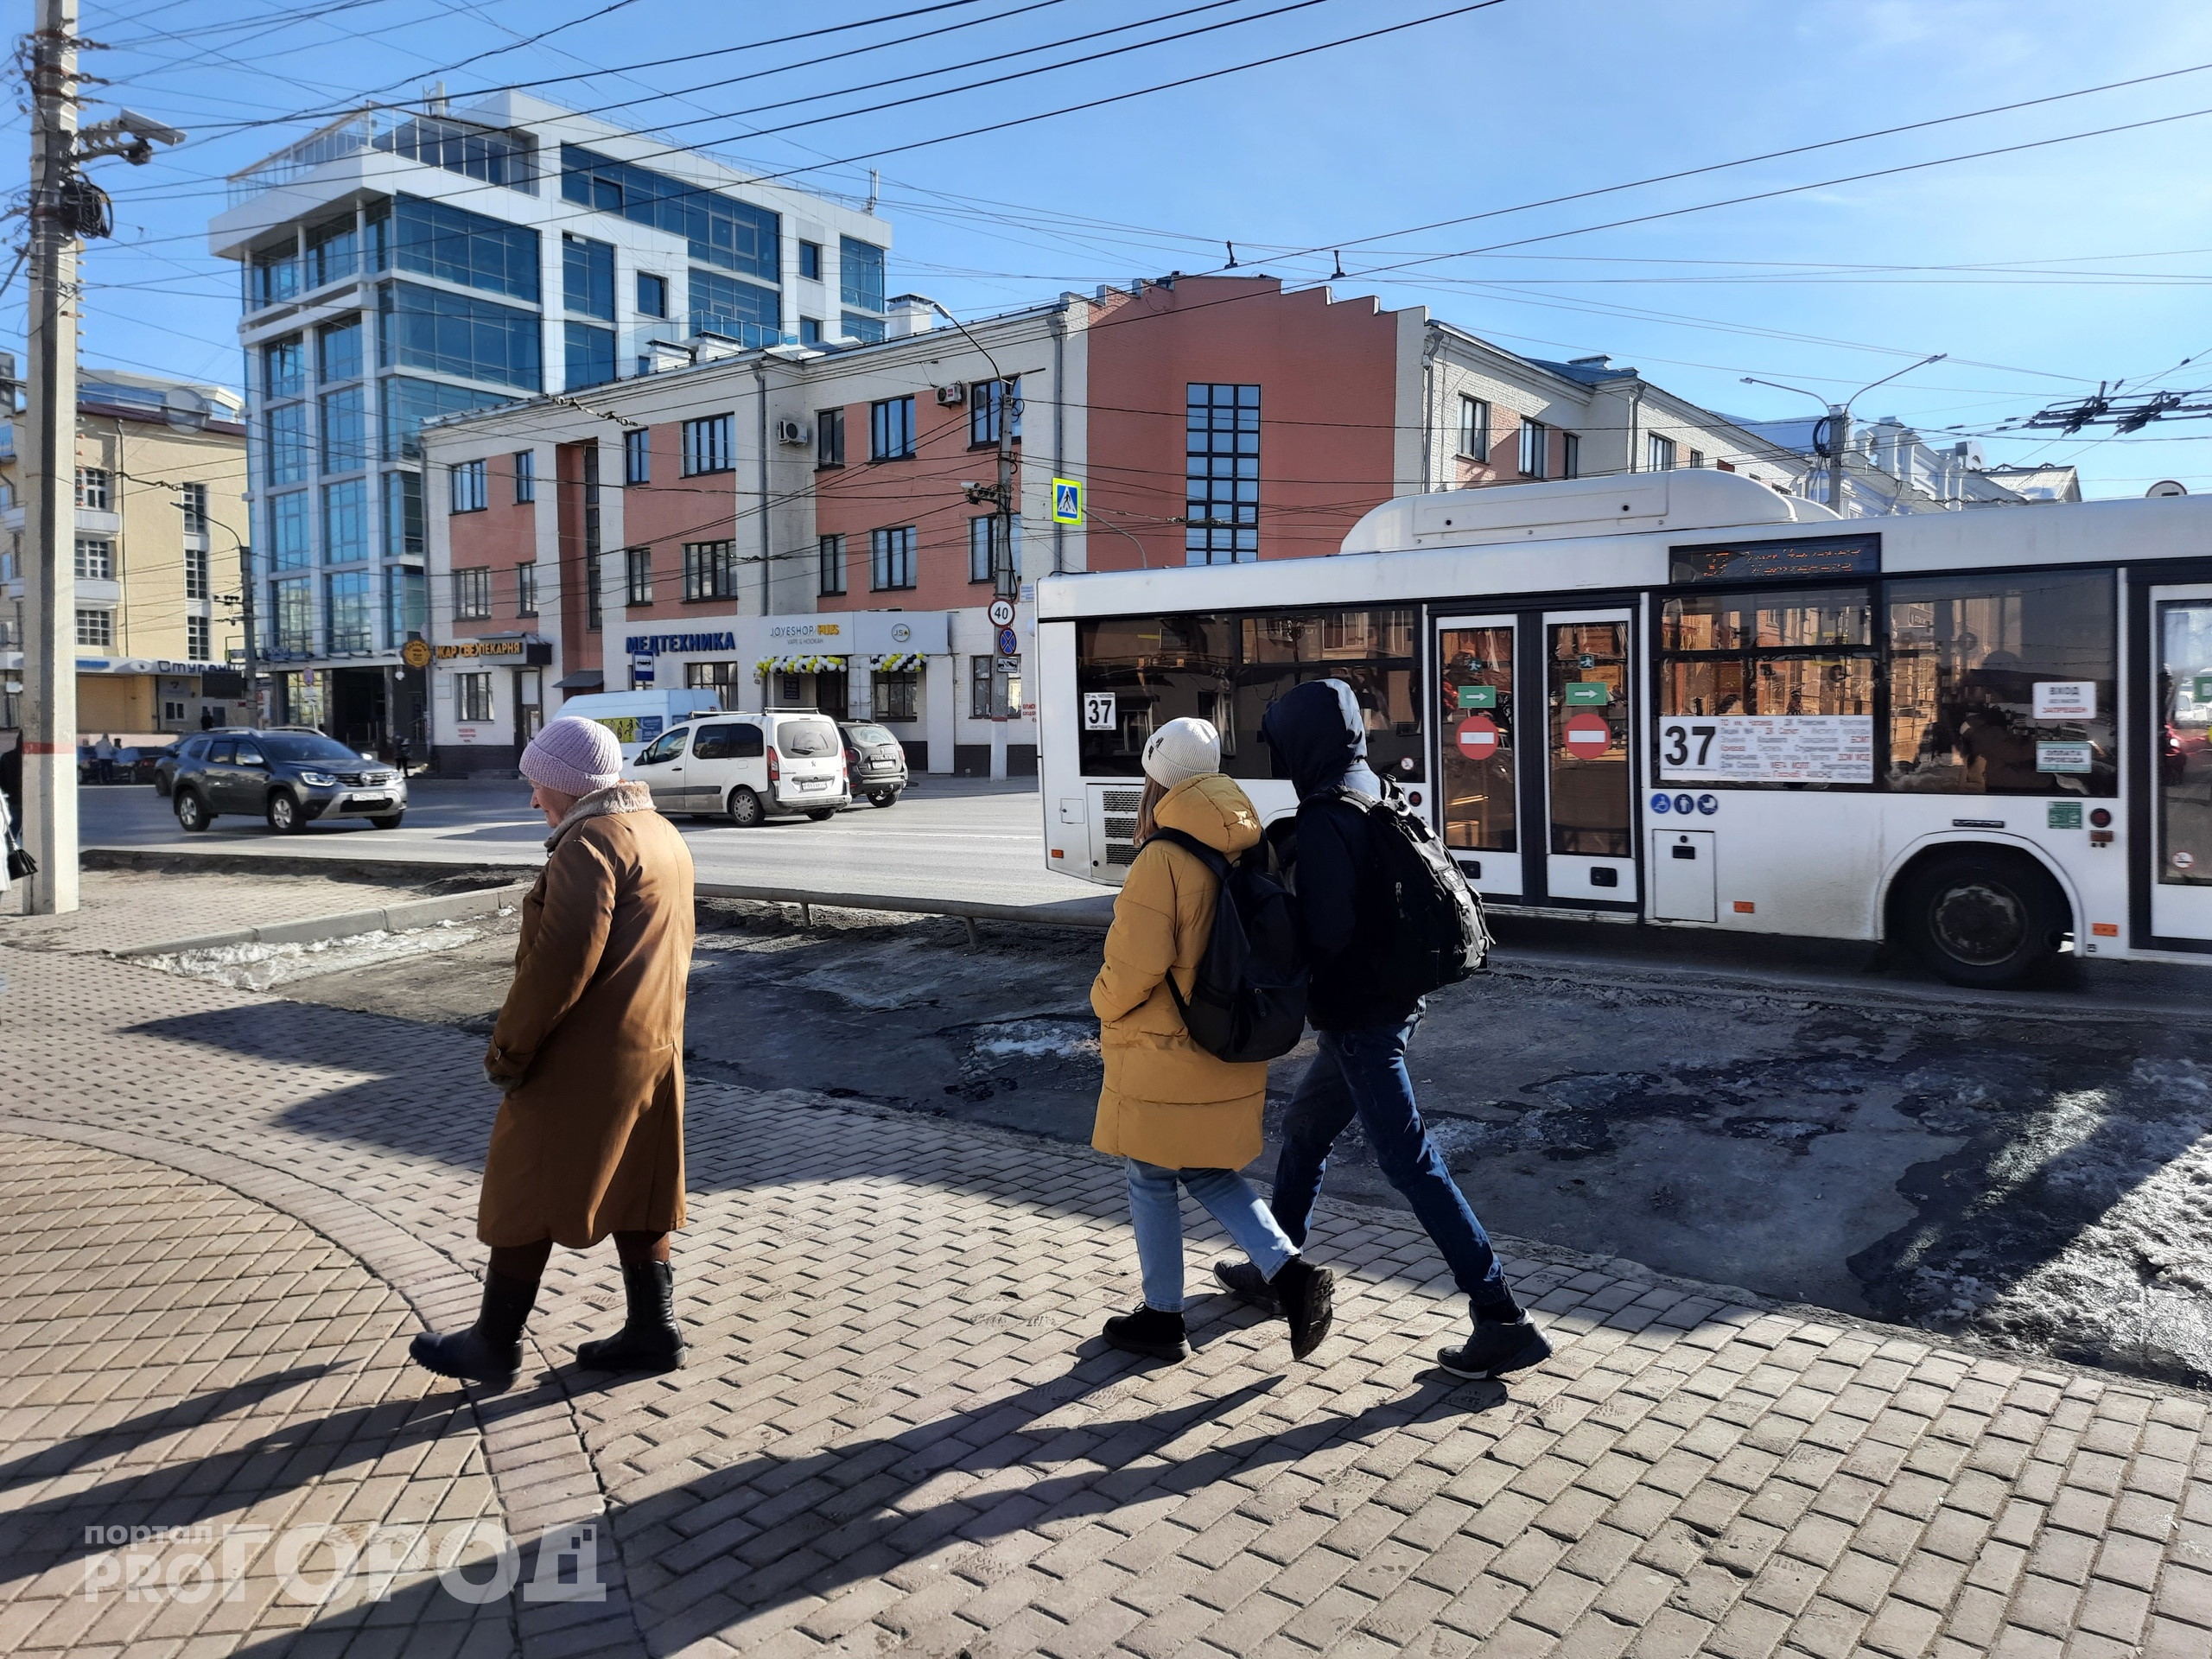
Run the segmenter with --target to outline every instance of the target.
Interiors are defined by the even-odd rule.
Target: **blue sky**
[[[637,70],[622,67],[910,10],[927,0],[701,7],[693,0],[190,0],[135,10],[86,3],[96,119],[122,103],[194,131],[193,143],[144,168],[99,164],[115,200],[118,237],[88,253],[87,360],[236,382],[235,269],[207,255],[203,230],[228,175],[371,93],[400,99],[441,78],[453,92],[564,75],[540,94],[701,148],[840,194],[865,194],[873,166],[898,234],[892,280],[974,315],[1139,275],[1218,269],[1234,240],[1243,265],[1307,283],[1346,270],[1335,290],[1415,305],[1536,357],[1606,353],[1708,406],[1763,419],[1812,412],[1808,399],[1738,382],[1749,373],[1839,397],[1931,352],[1950,357],[1869,395],[1855,413],[1979,435],[2109,379],[2183,391],[2212,386],[2212,6],[2157,0],[2120,8],[1975,0],[1714,0],[1688,9],[1608,0],[1510,0],[1364,41],[1001,131],[833,167],[825,163],[1177,79],[1452,10],[1458,0],[987,0],[807,41]],[[2212,491],[2212,418],[2125,438],[1986,437],[1992,460],[2075,461],[2091,495],[2133,495],[2167,476]],[[1786,149],[2202,65],[2202,72],[1528,211],[1525,204]],[[759,130],[1248,16],[1210,33],[906,106],[765,135]],[[2205,116],[1840,184],[1827,181],[2202,111]],[[791,62],[929,29],[928,38],[801,69]],[[847,88],[983,59],[984,63],[871,93]],[[1077,46],[1052,43],[1125,24],[1145,24]],[[1768,200],[1683,213],[1730,198],[1789,190]],[[20,346],[20,283],[3,314]]]

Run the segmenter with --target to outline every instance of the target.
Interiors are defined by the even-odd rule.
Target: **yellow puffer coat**
[[[1091,1005],[1101,1021],[1104,1077],[1092,1141],[1096,1149],[1167,1167],[1240,1169],[1261,1153],[1267,1065],[1224,1062],[1192,1042],[1166,982],[1171,970],[1186,997],[1210,936],[1218,886],[1211,872],[1188,849],[1154,839],[1140,849],[1116,900],[1102,966],[1091,989]],[[1158,824],[1181,831],[1233,858],[1258,842],[1262,826],[1251,803],[1234,780],[1213,772],[1186,779],[1168,791],[1154,811]]]

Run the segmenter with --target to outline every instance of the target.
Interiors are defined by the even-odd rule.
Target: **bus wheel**
[[[1980,852],[1937,856],[1912,875],[1901,899],[1901,931],[1916,952],[1939,976],[1957,985],[2005,988],[2027,982],[2055,960],[2072,922],[2068,905],[2053,880],[2027,858]]]

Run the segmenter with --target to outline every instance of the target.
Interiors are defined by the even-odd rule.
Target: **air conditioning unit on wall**
[[[779,442],[788,446],[804,446],[812,442],[811,429],[804,423],[790,419],[780,419],[777,423]]]
[[[965,383],[955,383],[936,388],[936,400],[940,406],[955,406],[962,404],[966,401],[967,389]]]

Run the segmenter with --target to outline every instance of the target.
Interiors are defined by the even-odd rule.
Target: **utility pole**
[[[241,618],[244,639],[243,667],[250,711],[249,722],[257,729],[263,722],[259,683],[255,582],[251,547],[241,542],[239,545]]]
[[[1815,451],[1821,448],[1820,426],[1827,427],[1827,503],[1840,517],[1845,512],[1846,466],[1852,435],[1852,407],[1860,396],[1917,369],[1946,359],[1947,353],[1929,355],[1862,387],[1840,404],[1833,403],[1821,394],[1752,376],[1739,376],[1741,383],[1762,385],[1812,397],[1822,404],[1827,412],[1825,420],[1815,428]]]
[[[79,902],[73,549],[79,239],[64,195],[75,173],[77,111],[77,0],[39,0],[39,26],[28,45],[33,111],[31,169],[28,379],[23,448],[25,587],[29,613],[24,658],[23,790],[28,847],[39,868],[29,886],[29,914],[60,914],[76,911]]]
[[[1849,404],[1830,406],[1828,445],[1829,453],[1827,505],[1840,517],[1844,512],[1845,471],[1850,444],[1852,421]]]
[[[78,326],[81,297],[78,265],[82,238],[111,233],[107,198],[78,170],[81,161],[117,155],[137,165],[151,159],[154,143],[181,143],[184,133],[129,111],[79,131],[77,0],[38,0],[38,23],[26,52],[33,105],[29,234],[29,361],[23,446],[25,587],[29,603],[24,657],[23,793],[29,848],[39,868],[29,889],[29,914],[73,912],[79,903],[79,822],[76,771],[75,623],[75,517]]]

